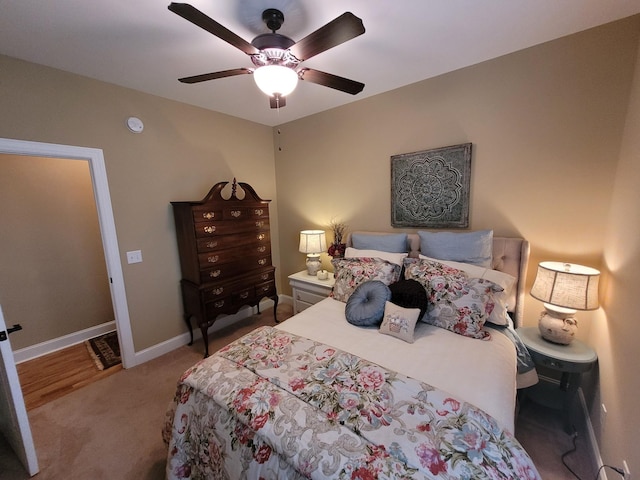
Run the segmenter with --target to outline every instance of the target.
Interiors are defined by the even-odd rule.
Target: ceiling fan
[[[279,10],[270,8],[263,11],[262,20],[272,32],[259,35],[249,43],[191,5],[184,3],[170,3],[168,9],[228,43],[250,56],[255,68],[239,68],[181,78],[179,82],[191,84],[220,78],[253,73],[257,86],[269,96],[271,109],[286,106],[285,96],[292,92],[299,80],[307,81],[354,95],[362,91],[365,84],[353,80],[309,68],[298,68],[301,63],[318,54],[363,34],[365,30],[362,20],[348,11],[297,42],[286,36],[277,33],[284,21],[284,14]]]

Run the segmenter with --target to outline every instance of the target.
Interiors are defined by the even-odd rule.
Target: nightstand
[[[562,410],[564,418],[564,428],[567,433],[572,433],[571,410],[574,401],[580,384],[582,374],[590,370],[597,361],[597,353],[590,347],[576,338],[568,345],[555,344],[542,338],[537,327],[517,328],[518,334],[530,353],[536,367],[552,370],[561,373],[559,386],[550,382],[541,375],[541,381],[537,384],[526,389],[525,396],[545,406]]]
[[[307,270],[304,270],[293,274],[288,277],[293,291],[293,313],[296,314],[316,303],[329,296],[335,282],[333,273],[329,273],[327,280],[321,280],[316,276],[308,275]]]

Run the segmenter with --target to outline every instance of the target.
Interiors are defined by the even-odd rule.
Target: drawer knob
[[[213,288],[212,293],[215,295],[219,295],[223,293],[224,292],[224,288],[223,287],[219,287],[214,289]]]
[[[257,221],[255,224],[257,228],[262,228],[264,226],[264,222],[262,221]]]
[[[240,217],[242,212],[239,210],[233,210],[230,212],[233,217],[236,218]]]
[[[208,219],[213,219],[215,216],[215,212],[203,212],[203,218]]]
[[[215,226],[207,226],[203,228],[204,232],[210,234],[214,232],[215,232],[216,228]]]
[[[266,246],[259,246],[257,250],[259,251],[257,252],[264,253],[266,250]]]
[[[257,239],[260,240],[260,241],[265,239],[266,235],[262,233],[257,235]]]
[[[248,298],[249,294],[248,292],[242,292],[244,293],[240,294],[240,298],[243,299],[244,299]]]
[[[255,209],[254,213],[259,216],[263,215],[264,211],[263,209]]]
[[[267,280],[269,278],[269,274],[262,274],[261,277],[262,280]]]
[[[206,243],[206,247],[209,248],[213,248],[217,247],[218,243],[217,241],[210,241]]]
[[[215,263],[219,261],[219,255],[212,255],[214,256],[209,256],[207,259],[208,263]]]
[[[224,306],[225,302],[224,300],[221,300],[216,302],[215,301],[214,305],[216,308],[220,308],[220,307]]]
[[[265,260],[267,259],[259,259],[257,262],[260,266],[265,265],[267,261]]]
[[[221,270],[210,271],[209,276],[212,278],[216,278],[221,275]]]

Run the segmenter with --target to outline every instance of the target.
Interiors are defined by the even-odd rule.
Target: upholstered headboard
[[[493,237],[493,254],[492,269],[504,272],[516,278],[516,283],[508,303],[509,307],[509,311],[516,327],[523,325],[525,289],[526,276],[530,250],[529,242],[525,239],[512,237]],[[411,257],[417,257],[420,252],[420,239],[417,233],[408,233],[407,244],[407,250]],[[367,232],[363,231],[354,233],[375,234],[384,235],[392,232]],[[347,245],[351,247],[351,235],[347,235]]]

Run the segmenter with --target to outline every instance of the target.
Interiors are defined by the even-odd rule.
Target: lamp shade
[[[278,65],[266,65],[257,68],[253,74],[256,85],[266,94],[270,96],[278,95],[285,96],[289,94],[296,88],[298,80],[298,74],[291,68]]]
[[[305,230],[300,232],[300,237],[299,250],[301,253],[314,254],[319,254],[327,250],[325,232],[321,230]]]
[[[547,304],[559,307],[575,310],[594,310],[599,307],[598,288],[600,272],[594,268],[562,262],[540,262],[535,280],[531,290],[531,296]]]

